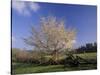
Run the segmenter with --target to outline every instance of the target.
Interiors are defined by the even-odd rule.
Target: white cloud
[[[36,3],[30,3],[29,5],[32,11],[33,10],[35,12],[37,12],[39,10],[40,6]]]
[[[13,0],[12,3],[12,8],[15,10],[20,14],[25,15],[29,15],[27,16],[31,15],[31,11],[30,10],[34,11],[32,12],[37,12],[38,11],[40,7],[39,4],[33,2],[29,2],[21,1]]]

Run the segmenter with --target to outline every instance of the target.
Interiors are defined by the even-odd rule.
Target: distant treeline
[[[81,53],[88,52],[97,52],[97,43],[96,42],[94,43],[87,43],[87,44],[76,49],[75,49],[77,53]]]

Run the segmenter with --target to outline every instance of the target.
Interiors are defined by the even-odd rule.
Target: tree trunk
[[[54,60],[56,63],[57,65],[58,63],[58,54],[57,50],[55,50],[54,55]]]

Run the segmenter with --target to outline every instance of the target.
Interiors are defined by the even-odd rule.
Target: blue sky
[[[12,4],[12,47],[21,48],[25,48],[29,49],[29,48],[24,42],[22,38],[24,37],[28,37],[30,33],[30,30],[32,25],[38,28],[39,26],[40,17],[47,16],[51,15],[57,17],[58,21],[60,19],[64,19],[65,21],[66,26],[71,27],[76,29],[77,31],[76,39],[74,45],[76,47],[78,47],[87,43],[95,42],[97,39],[97,10],[96,6],[82,5],[65,4],[46,3],[42,3],[34,2],[36,3],[30,2],[19,2],[13,1]]]

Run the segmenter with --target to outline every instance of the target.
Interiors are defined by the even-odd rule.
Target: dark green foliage
[[[73,67],[78,67],[79,65],[79,60],[78,56],[74,57],[76,56],[72,56],[74,55],[70,53],[71,54],[67,54],[67,56],[64,61],[64,67],[68,66]]]

